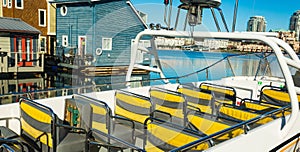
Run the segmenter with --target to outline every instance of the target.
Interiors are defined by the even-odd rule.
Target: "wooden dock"
[[[101,66],[96,67],[92,66],[80,66],[69,64],[63,63],[59,63],[59,66],[62,72],[70,73],[83,74],[86,76],[113,76],[126,75],[126,74],[128,70],[128,66],[117,66],[111,67],[112,66],[107,66],[99,67]],[[149,71],[140,69],[134,69],[133,72],[133,74],[138,75],[142,75],[149,74]]]
[[[87,76],[113,76],[122,75],[126,75],[126,74],[128,70],[128,66],[119,66],[117,67],[86,67],[85,69],[81,70],[81,73],[83,73]],[[149,74],[149,71],[140,69],[134,69],[132,74],[139,75]]]

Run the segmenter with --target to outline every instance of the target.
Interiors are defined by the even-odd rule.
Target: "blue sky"
[[[238,17],[237,20],[236,31],[246,31],[247,22],[251,16],[255,16],[257,15],[265,17],[267,22],[267,32],[271,29],[288,29],[289,23],[290,18],[293,13],[300,9],[300,0],[240,0],[239,3]],[[163,26],[163,17],[164,9],[163,0],[131,0],[134,5],[137,9],[142,11],[148,14],[148,23],[161,23]],[[231,29],[235,0],[222,0],[222,4],[220,7],[223,11],[228,25],[230,30]],[[206,29],[210,31],[216,31],[216,29],[210,10],[205,10],[203,16],[203,24]],[[173,10],[173,14],[174,20],[177,13],[176,7],[180,4],[180,0],[174,0],[173,5],[176,6]],[[223,25],[220,18],[218,18],[221,28]],[[221,30],[224,31],[224,28]],[[184,18],[183,16],[180,18]],[[219,16],[219,14],[216,15]]]

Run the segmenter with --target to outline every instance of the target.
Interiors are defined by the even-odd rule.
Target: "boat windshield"
[[[256,40],[221,38],[198,38],[190,36],[186,38],[178,37],[171,37],[154,36],[150,41],[148,36],[147,38],[149,42],[145,43],[147,40],[139,41],[143,43],[138,43],[138,52],[137,58],[145,57],[145,54],[150,53],[151,64],[150,67],[156,68],[156,70],[135,65],[135,68],[143,68],[150,71],[150,78],[151,84],[162,84],[166,82],[179,83],[185,83],[212,80],[219,80],[223,78],[242,76],[247,77],[251,77],[255,80],[259,78],[264,78],[266,79],[275,78],[279,81],[284,82],[284,76],[273,48],[264,42]],[[190,50],[186,49],[186,45],[199,46],[207,48],[208,51],[195,51],[191,49]],[[296,69],[289,67],[292,75],[296,75]],[[291,58],[286,51],[284,57]],[[282,51],[286,50],[282,47],[279,47]],[[143,59],[135,59],[135,61],[141,60]]]

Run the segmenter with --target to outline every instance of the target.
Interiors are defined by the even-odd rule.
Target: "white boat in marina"
[[[71,95],[67,96],[35,100],[21,98],[19,102],[0,106],[0,151],[54,151],[62,152],[85,151],[95,152],[102,151],[193,151],[211,151],[215,152],[234,151],[299,151],[300,121],[299,100],[300,88],[298,71],[300,70],[300,61],[298,57],[290,46],[270,33],[240,33],[218,32],[192,32],[161,30],[145,30],[137,35],[132,47],[131,60],[126,77],[127,88],[122,89]],[[169,78],[165,77],[157,51],[155,43],[155,37],[164,37],[229,40],[261,42],[273,50],[261,58],[257,66],[240,66],[251,72],[246,75],[239,75],[229,59],[238,56],[246,56],[245,54],[229,55],[216,62],[185,75]],[[136,82],[142,84],[142,80],[132,80],[131,75],[134,68],[143,69],[158,73],[162,77],[158,79],[166,84],[135,87]],[[229,69],[231,74],[221,78],[187,83],[179,83],[182,78],[193,76],[204,73],[208,75],[209,71],[215,69],[226,70],[218,67],[221,62]],[[145,53],[150,53],[154,56],[155,66],[151,67],[138,64],[138,58]],[[151,37],[151,48],[141,47],[139,41]],[[277,61],[272,61],[268,58],[270,54],[275,54]],[[277,70],[283,75],[273,75],[272,71]],[[172,85],[169,80],[177,80]],[[219,1],[215,0],[214,4],[219,5]]]

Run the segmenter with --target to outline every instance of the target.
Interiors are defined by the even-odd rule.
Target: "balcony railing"
[[[2,51],[0,53],[0,72],[3,73],[9,73],[28,72],[44,72],[44,53],[42,52],[36,53],[32,53],[28,54],[26,53],[12,52],[10,53]]]

